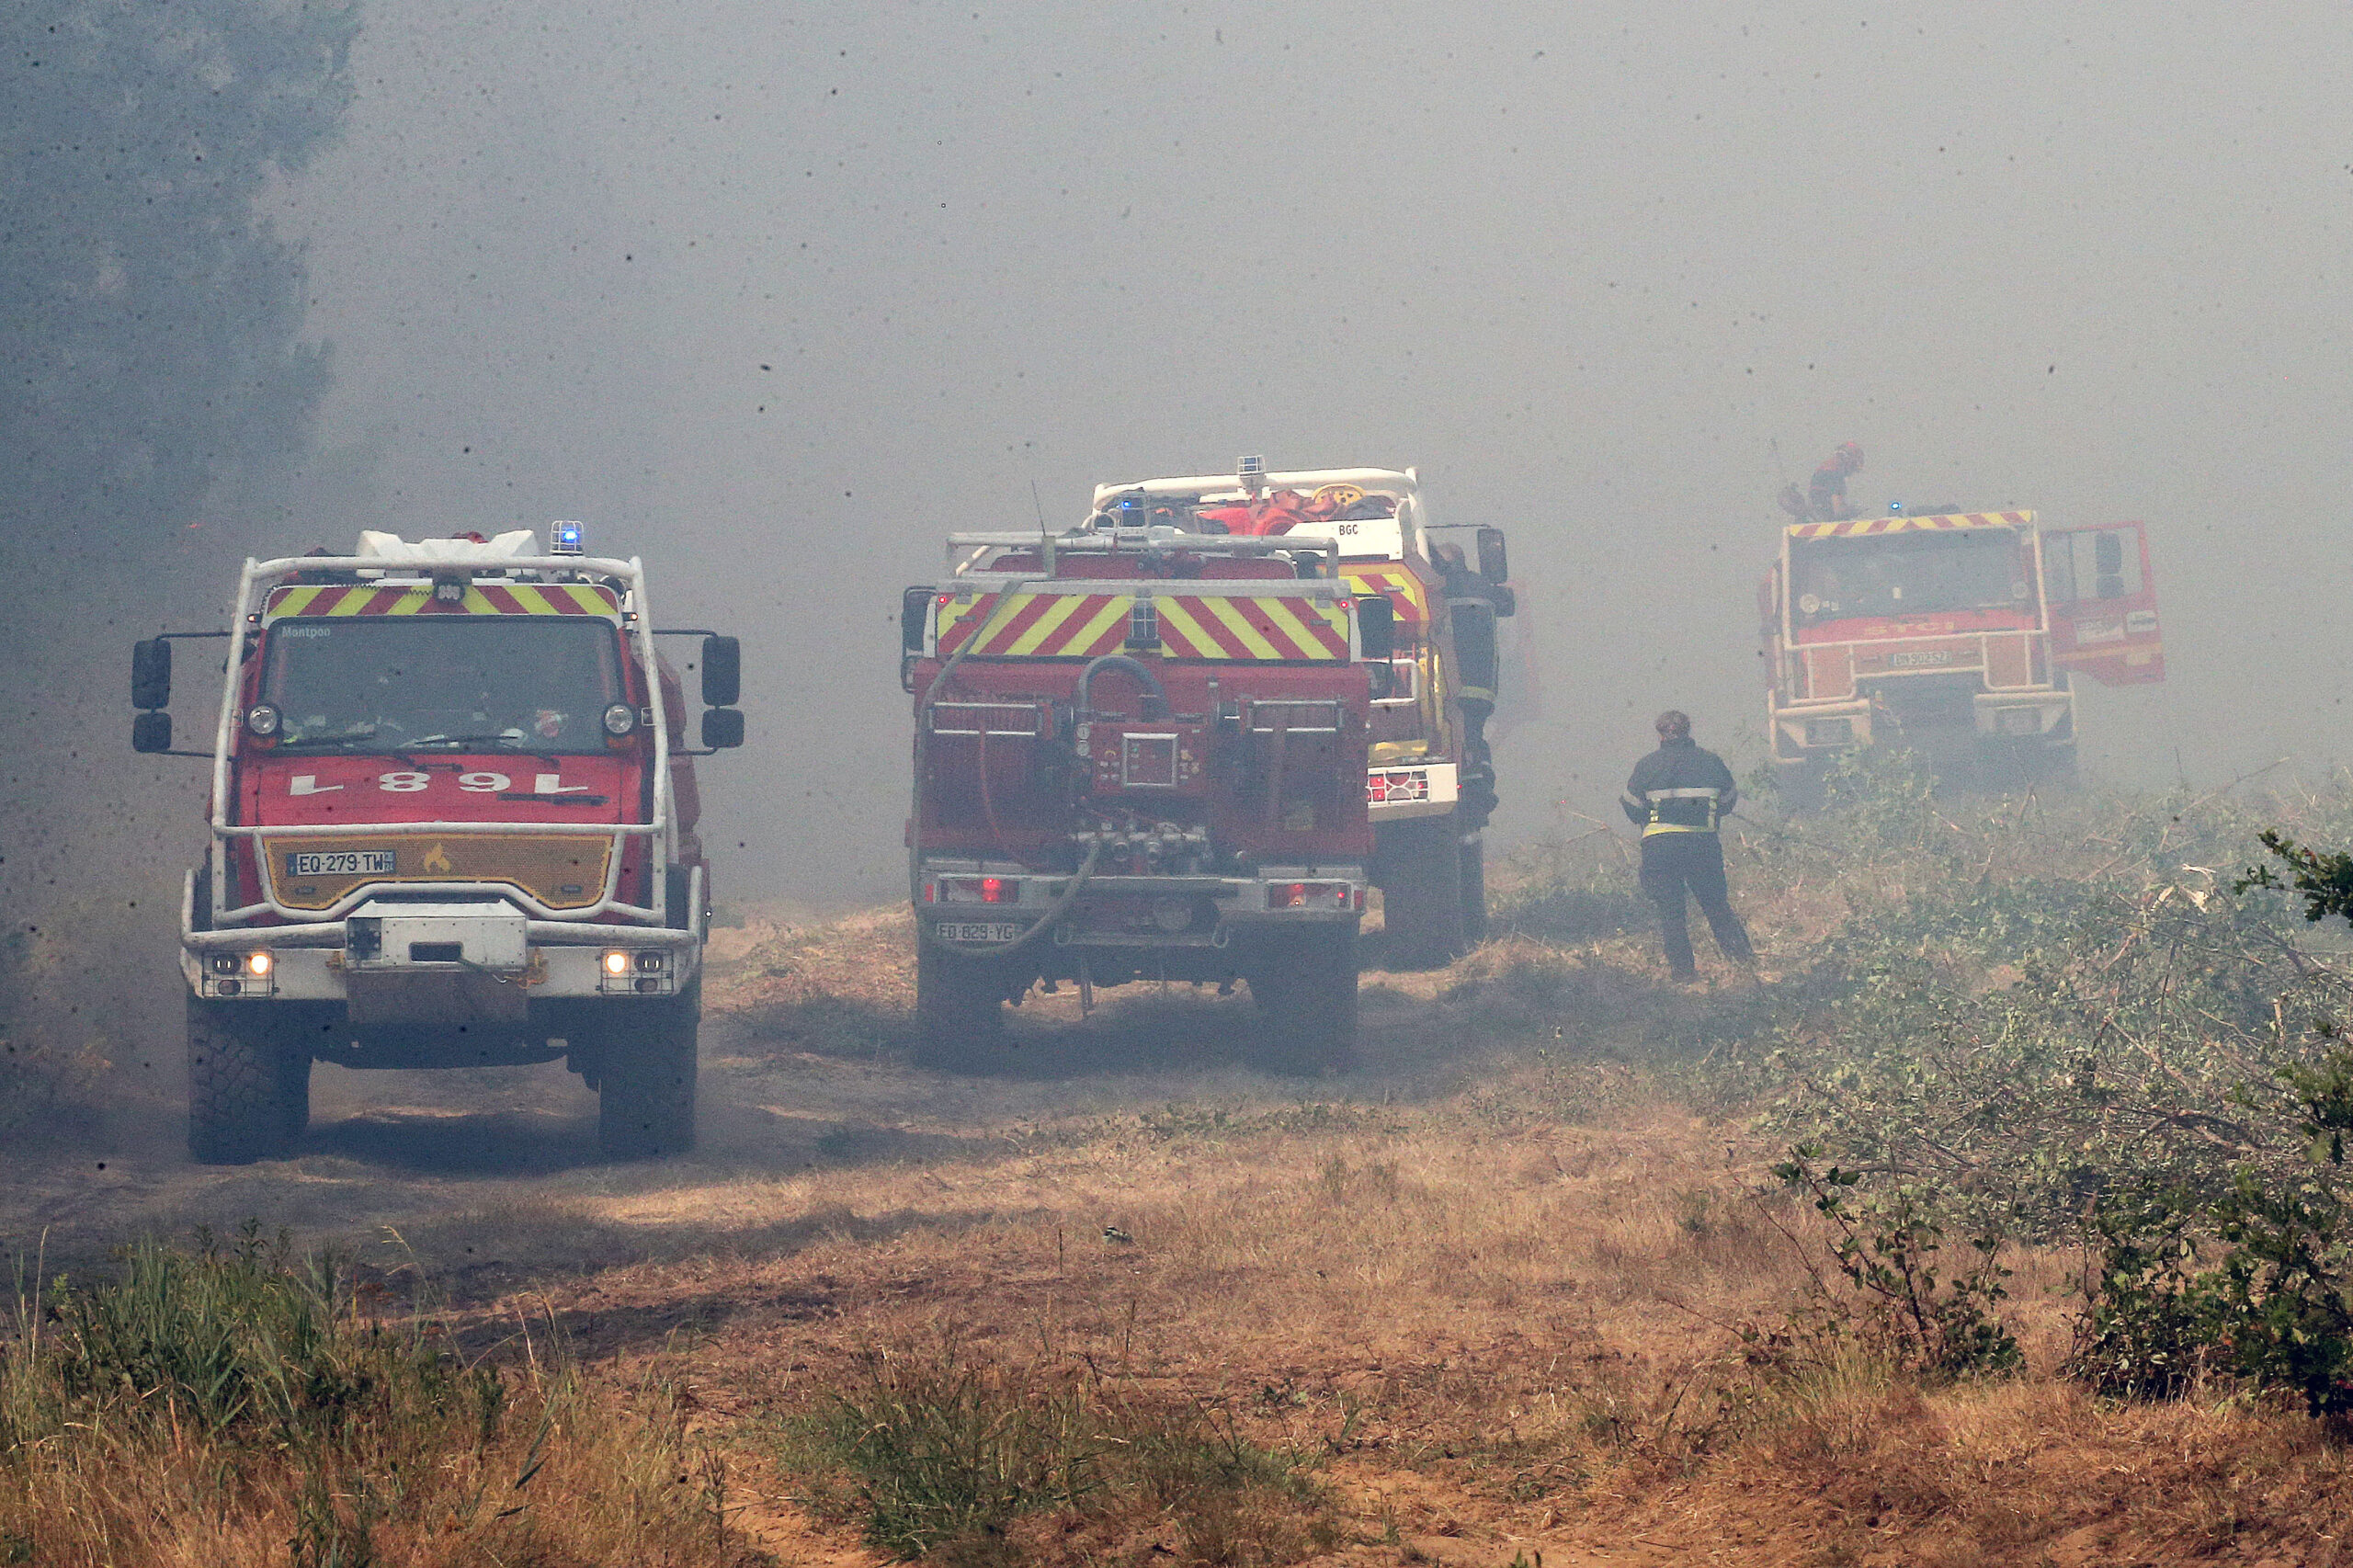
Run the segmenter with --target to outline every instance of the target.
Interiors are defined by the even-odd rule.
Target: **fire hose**
[[[965,658],[992,633],[1018,592],[1048,579],[1032,577],[1004,588],[987,622],[963,642],[935,678],[917,714],[908,864],[911,905],[921,907],[921,829],[932,710]],[[1028,929],[1007,942],[975,944],[951,941],[938,935],[931,925],[917,915],[917,939],[965,956],[1002,958],[1030,945],[1065,914],[1093,874],[1104,843],[1098,837],[1059,897]],[[1092,661],[1081,674],[1077,696],[1082,708],[1094,672],[1110,660],[1132,666],[1165,707],[1165,691],[1148,670],[1133,660],[1108,653]],[[986,763],[984,748],[980,761]]]

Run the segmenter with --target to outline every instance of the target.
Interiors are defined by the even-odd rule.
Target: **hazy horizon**
[[[2346,570],[2320,553],[2345,484],[2347,224],[2353,116],[2325,64],[2343,43],[2338,15],[2006,6],[1934,16],[1866,6],[1089,6],[822,8],[716,3],[661,15],[601,0],[543,9],[371,0],[353,63],[359,91],[343,144],[281,193],[278,221],[308,244],[311,331],[332,346],[335,378],[288,525],[232,517],[219,562],[190,560],[224,594],[237,546],[586,518],[600,547],[645,555],[662,619],[723,625],[745,639],[750,746],[704,766],[721,890],[832,902],[888,894],[899,864],[907,718],[893,675],[896,589],[933,574],[947,528],[1077,516],[1097,480],[1224,469],[1246,450],[1279,467],[1418,464],[1440,517],[1509,528],[1546,715],[1501,748],[1505,838],[1606,809],[1660,706],[1683,706],[1737,763],[1761,755],[1754,585],[1774,545],[1774,492],[1848,438],[1869,453],[1856,497],[2034,507],[2049,521],[2148,520],[2169,647],[2166,687],[2086,695],[2081,722],[2087,770],[2128,784],[2217,783],[2283,754],[2317,767],[2336,757],[2344,677],[2295,643]]]

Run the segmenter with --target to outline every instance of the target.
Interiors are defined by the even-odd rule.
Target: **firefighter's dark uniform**
[[[1641,885],[1658,910],[1666,958],[1676,979],[1688,979],[1697,973],[1688,925],[1687,894],[1698,901],[1722,953],[1739,963],[1753,962],[1754,953],[1745,930],[1730,906],[1718,827],[1722,816],[1737,805],[1737,787],[1722,759],[1685,738],[1665,740],[1636,765],[1621,802],[1630,819],[1643,828]]]

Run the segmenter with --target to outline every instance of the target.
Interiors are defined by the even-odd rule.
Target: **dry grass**
[[[127,1256],[120,1280],[59,1288],[22,1305],[0,1350],[0,1561],[60,1565],[163,1564],[206,1568],[392,1568],[396,1565],[667,1563],[682,1568],[732,1568],[744,1560],[723,1528],[723,1471],[688,1441],[676,1403],[657,1384],[590,1386],[546,1334],[517,1324],[518,1352],[499,1362],[462,1358],[428,1324],[324,1267],[292,1264],[251,1241],[232,1254],[184,1254],[144,1244]]]
[[[1593,892],[1552,899],[1447,971],[1365,975],[1368,1072],[1308,1093],[1248,1074],[1228,1044],[1244,1000],[1146,996],[1079,1021],[1069,995],[1023,1009],[1007,1064],[965,1080],[908,1073],[896,1064],[911,996],[907,918],[898,911],[754,935],[712,979],[705,1153],[670,1166],[557,1176],[405,1233],[445,1263],[477,1246],[538,1280],[529,1297],[591,1370],[536,1395],[571,1442],[558,1490],[582,1519],[685,1520],[711,1562],[748,1543],[787,1563],[875,1563],[860,1478],[828,1415],[937,1410],[968,1373],[980,1424],[1058,1408],[1103,1456],[1147,1433],[1214,1434],[1272,1463],[1234,1486],[1202,1486],[1105,1457],[1091,1488],[1033,1486],[1036,1499],[934,1546],[939,1563],[1534,1563],[1896,1564],[2331,1563],[2350,1520],[2346,1456],[2299,1414],[2218,1398],[2158,1407],[2103,1408],[2055,1376],[2069,1346],[2078,1259],[2062,1250],[2012,1250],[2008,1318],[2029,1364],[2020,1379],[1938,1388],[1903,1379],[1838,1335],[1798,1335],[1763,1354],[1744,1329],[1781,1330],[1809,1302],[1813,1221],[1768,1178],[1773,1150],[1677,1073],[1749,1017],[1757,992],[1718,969],[1713,988],[1662,991],[1647,938],[1601,878]],[[379,1562],[663,1562],[651,1539],[632,1556],[457,1534],[384,1535]],[[1843,891],[1808,882],[1744,905],[1768,947],[1795,948],[1837,921]],[[513,1486],[534,1415],[432,1487]],[[192,1480],[159,1449],[122,1506],[184,1518]],[[470,1346],[506,1335],[520,1297],[450,1314]]]
[[[745,1483],[768,1501],[764,1545],[790,1562],[855,1556],[856,1527],[794,1511],[816,1483],[759,1436],[855,1389],[880,1347],[953,1340],[988,1376],[1069,1381],[1163,1411],[1207,1413],[1262,1449],[1306,1455],[1335,1511],[1328,1545],[1293,1531],[1291,1551],[1318,1561],[1585,1563],[1715,1562],[1761,1564],[2326,1562],[2339,1533],[2344,1456],[2299,1414],[2228,1403],[2107,1410],[2054,1377],[2072,1332],[2072,1255],[2013,1249],[2009,1317],[2029,1356],[2028,1376],[1993,1384],[1927,1388],[1900,1379],[1851,1346],[1765,1366],[1743,1355],[1742,1326],[1780,1324],[1807,1300],[1806,1223],[1764,1176],[1771,1152],[1666,1089],[1643,1042],[1747,1005],[1738,987],[1665,998],[1648,985],[1643,937],[1624,931],[1568,942],[1509,933],[1440,974],[1367,974],[1369,1028],[1393,1045],[1370,1097],[1297,1097],[1248,1080],[1142,1112],[1002,1081],[900,1127],[944,1140],[897,1157],[737,1178],[699,1190],[704,1211],[746,1234],[798,1215],[831,1217],[789,1246],[601,1272],[586,1294],[553,1293],[602,1348],[674,1362],[745,1444]],[[749,961],[745,1014],[797,1030],[835,982],[884,1019],[904,981],[904,931],[881,916]],[[1135,1493],[1125,1513],[1044,1506],[988,1539],[1002,1561],[1278,1561],[1180,1529],[1182,1512]],[[599,1207],[607,1222],[662,1223],[676,1199],[654,1193]],[[1763,929],[1805,929],[1823,917],[1813,893],[1756,912]],[[805,1033],[785,1033],[773,1071],[833,1053]],[[657,1349],[639,1315],[688,1331]],[[1178,1016],[1180,1027],[1215,1030],[1215,1007]],[[598,1341],[595,1322],[638,1325]]]

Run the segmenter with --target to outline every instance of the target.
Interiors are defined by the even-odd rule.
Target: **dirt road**
[[[1086,1386],[1290,1457],[1312,1483],[1263,1521],[1204,1546],[1196,1521],[1131,1510],[1114,1542],[1045,1518],[1024,1527],[1081,1533],[990,1560],[1586,1565],[2330,1561],[2329,1529],[2301,1503],[2343,1467],[2284,1417],[2180,1407],[2104,1409],[2056,1377],[2071,1329],[2064,1256],[2019,1253],[2011,1299],[2036,1378],[1926,1392],[1863,1362],[1762,1374],[1742,1328],[1787,1324],[1808,1282],[1802,1214],[1773,1200],[1766,1150],[1657,1086],[1643,1068],[1734,1034],[1759,994],[1728,975],[1700,991],[1663,992],[1638,945],[1571,949],[1506,937],[1437,974],[1365,973],[1365,1062],[1354,1075],[1302,1085],[1250,1071],[1246,996],[1130,994],[1083,1020],[1068,994],[1025,1006],[995,1065],[966,1077],[913,1071],[903,1051],[910,985],[904,915],[880,915],[735,939],[708,989],[700,1144],[690,1158],[613,1165],[595,1153],[595,1099],[560,1067],[430,1074],[317,1073],[313,1127],[296,1158],[233,1170],[188,1165],[168,1112],[125,1120],[104,1155],[14,1160],[0,1229],[53,1268],[92,1264],[127,1234],[259,1222],[350,1248],[388,1277],[420,1278],[471,1351],[501,1356],[553,1328],[619,1390],[665,1389],[726,1464],[730,1526],[782,1563],[875,1563],[850,1524],[811,1515],[779,1432],[883,1363]]]

